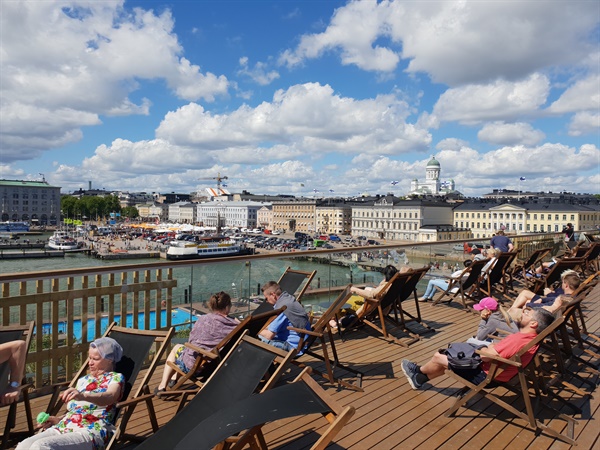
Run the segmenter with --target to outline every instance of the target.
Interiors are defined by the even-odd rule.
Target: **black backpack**
[[[476,350],[486,346],[477,346],[466,343],[450,343],[447,349],[440,350],[440,353],[445,354],[448,358],[448,365],[453,370],[469,370],[478,369],[482,363],[481,356],[475,352]]]

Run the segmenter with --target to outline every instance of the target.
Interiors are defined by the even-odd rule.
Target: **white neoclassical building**
[[[441,168],[440,163],[432,156],[426,167],[426,178],[424,182],[420,182],[416,178],[411,181],[411,185],[409,195],[431,195],[440,196],[459,193],[455,189],[455,184],[454,180],[442,181],[440,180]]]

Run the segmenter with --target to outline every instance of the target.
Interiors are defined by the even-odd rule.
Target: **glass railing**
[[[431,267],[418,289],[421,294],[429,277],[447,275],[463,266],[463,261],[470,257],[462,240],[430,243],[387,244],[365,247],[354,247],[339,243],[335,249],[283,253],[275,252],[222,259],[138,263],[85,267],[85,257],[78,263],[81,267],[50,271],[6,274],[6,266],[0,276],[0,321],[4,326],[35,320],[37,327],[28,361],[28,376],[38,387],[65,377],[75,371],[77,363],[86,353],[89,342],[103,333],[110,322],[116,321],[125,326],[141,329],[154,329],[175,326],[179,329],[189,329],[198,314],[207,312],[206,304],[212,293],[223,291],[228,292],[234,300],[233,315],[242,317],[251,312],[261,300],[261,286],[269,280],[277,281],[289,266],[296,270],[317,272],[301,300],[306,308],[316,314],[327,307],[341,289],[349,283],[360,285],[378,284],[381,279],[381,271],[386,265],[420,267],[427,265]],[[534,251],[541,248],[552,248],[551,256],[559,254],[564,250],[563,234],[558,233],[510,237],[520,252],[519,259],[525,259]],[[486,248],[490,242],[486,239],[469,241],[467,246]]]

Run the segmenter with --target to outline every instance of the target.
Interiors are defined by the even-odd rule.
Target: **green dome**
[[[440,167],[440,164],[432,155],[432,159],[427,163],[427,167],[434,166]]]

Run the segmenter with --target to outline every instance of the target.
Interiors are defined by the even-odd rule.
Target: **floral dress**
[[[67,412],[65,416],[58,424],[54,426],[60,433],[77,432],[89,432],[92,438],[94,447],[97,450],[104,449],[115,430],[113,423],[116,413],[116,409],[114,404],[106,406],[99,406],[86,401],[78,401],[72,400],[67,403]],[[118,382],[122,394],[125,381],[122,374],[114,372],[107,372],[96,378],[89,374],[82,377],[77,382],[76,389],[81,392],[101,393],[107,391],[108,386]]]

